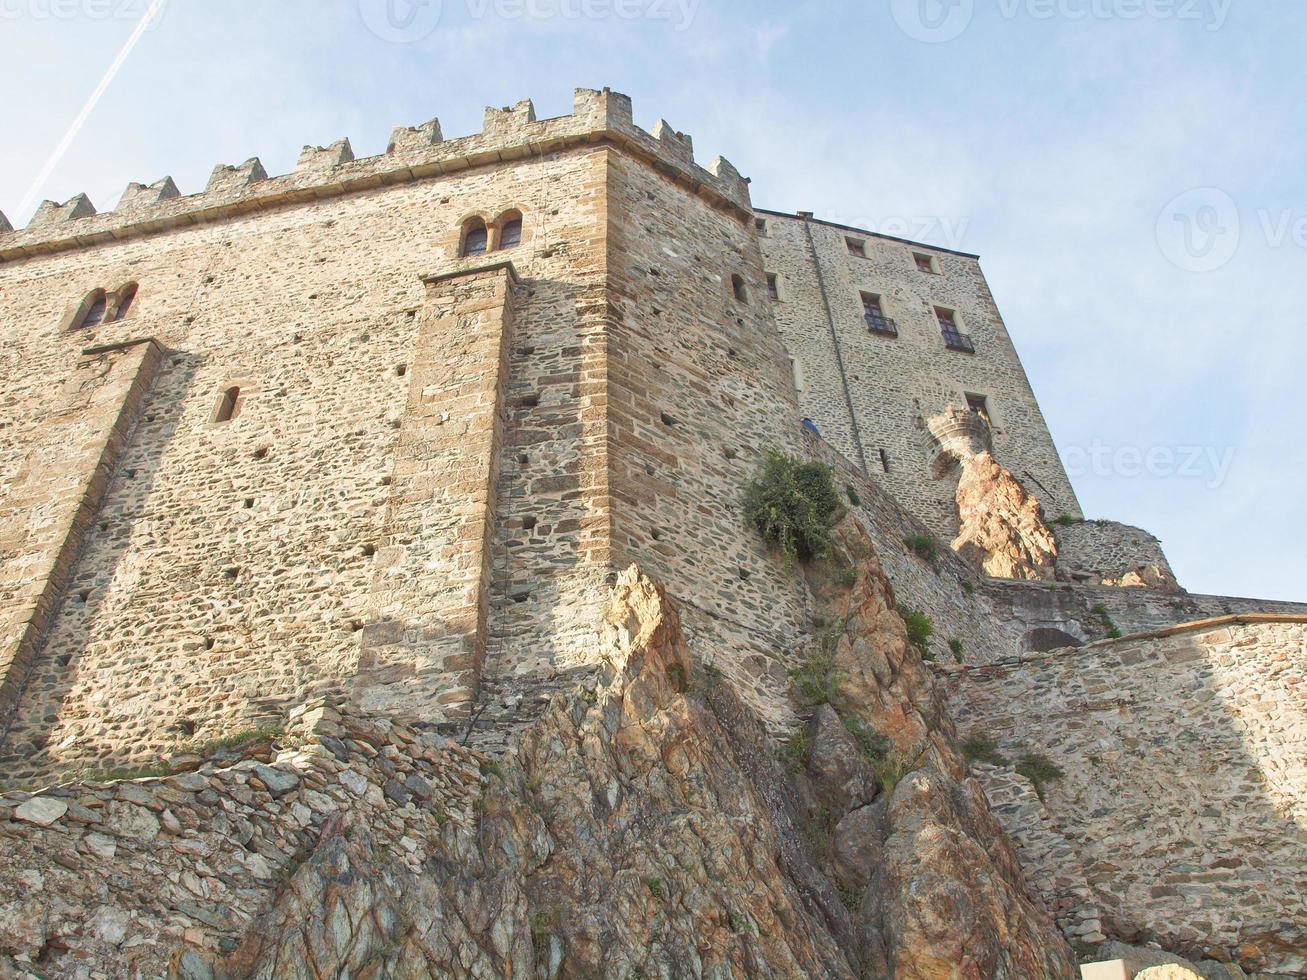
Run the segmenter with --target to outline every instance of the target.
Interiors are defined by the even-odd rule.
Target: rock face
[[[336,820],[325,829],[321,842],[231,957],[212,966],[217,975],[274,977],[336,975],[523,977],[544,976],[858,976],[855,931],[833,888],[809,862],[777,791],[785,776],[769,751],[765,735],[725,687],[698,690],[710,681],[694,671],[674,612],[660,589],[633,569],[622,575],[607,613],[609,637],[605,670],[592,694],[557,700],[490,773],[471,806],[476,819],[466,825],[449,821],[421,873],[413,874],[373,845],[367,828]]]
[[[959,977],[1070,977],[1076,972],[1070,951],[1044,908],[1031,899],[1013,848],[990,813],[980,786],[967,776],[954,731],[934,690],[932,678],[908,640],[904,625],[894,608],[894,595],[862,526],[847,519],[834,531],[836,562],[856,570],[856,582],[850,590],[814,582],[814,591],[835,639],[832,661],[833,707],[871,749],[885,794],[872,816],[856,809],[839,823],[875,824],[877,840],[860,845],[870,857],[861,866],[872,870],[862,893],[860,932],[868,947],[884,956],[871,975],[910,978]]]
[[[693,663],[673,608],[661,588],[633,567],[620,577],[607,610],[602,669],[592,685],[555,699],[497,760],[394,724],[321,707],[301,711],[277,761],[106,787],[102,816],[81,808],[77,817],[101,828],[84,836],[84,892],[68,887],[47,920],[30,920],[31,901],[20,894],[2,928],[0,964],[23,975],[72,976],[86,963],[107,967],[129,957],[137,973],[203,980],[226,977],[804,977],[987,978],[1072,977],[1073,961],[1047,914],[1029,898],[1011,849],[962,763],[926,670],[911,647],[863,528],[849,520],[836,531],[836,560],[857,573],[853,587],[813,576],[828,652],[829,699],[811,712],[803,755],[782,766],[773,738],[718,675]],[[69,831],[59,814],[24,845],[21,861],[57,876]],[[196,808],[203,804],[246,828],[233,840],[209,838]],[[163,898],[178,878],[194,898]],[[108,893],[95,887],[97,876],[119,881]],[[196,862],[169,866],[165,854]]]
[[[1017,479],[988,453],[981,453],[964,459],[956,495],[961,530],[952,544],[954,550],[970,558],[989,575],[998,578],[1043,581],[1054,580],[1057,551],[1056,538],[1045,523],[1040,503],[1028,493]]]
[[[1105,585],[1127,588],[1147,588],[1171,594],[1176,594],[1182,591],[1173,575],[1169,570],[1156,565],[1145,565],[1132,569],[1118,578],[1104,580]]]

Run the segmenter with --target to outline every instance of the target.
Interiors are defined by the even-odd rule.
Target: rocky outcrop
[[[407,726],[324,703],[297,713],[277,752],[233,767],[0,800],[0,830],[27,879],[0,882],[0,961],[19,976],[75,976],[88,967],[205,980],[229,977],[897,977],[1070,977],[1070,954],[1046,914],[1027,894],[1012,852],[963,766],[925,669],[907,642],[890,590],[860,526],[849,520],[836,533],[836,559],[857,572],[854,587],[814,580],[830,646],[831,699],[812,713],[804,758],[787,772],[767,731],[717,674],[694,663],[663,590],[633,567],[621,576],[607,610],[602,669],[592,685],[556,699],[501,757],[492,758]]]
[[[1041,505],[1014,476],[986,452],[967,457],[962,463],[960,478],[956,493],[960,530],[951,547],[993,577],[1034,581],[1054,580],[1057,543],[1055,536],[1045,523]]]
[[[969,777],[952,728],[923,661],[910,645],[890,587],[863,527],[848,518],[834,530],[835,562],[857,572],[851,589],[819,574],[813,575],[813,590],[828,628],[831,706],[876,768],[883,793],[874,806],[858,808],[854,798],[836,824],[837,871],[843,882],[861,885],[859,928],[867,949],[876,951],[874,975],[908,978],[962,977],[1009,978],[1074,976],[1072,954],[1046,911],[1031,895],[1012,846],[992,816],[979,785]]]
[[[1103,580],[1104,585],[1127,588],[1146,588],[1173,594],[1179,594],[1183,592],[1174,576],[1168,569],[1155,565],[1147,565],[1134,568],[1117,578]]]

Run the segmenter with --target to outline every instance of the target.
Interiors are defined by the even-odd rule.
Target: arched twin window
[[[73,329],[93,329],[107,322],[116,322],[124,320],[129,314],[133,306],[138,290],[137,283],[129,283],[113,293],[98,288],[85,298],[81,307],[82,312],[72,325]]]
[[[523,218],[520,211],[512,210],[505,212],[495,221],[489,225],[479,216],[470,217],[463,224],[459,256],[466,257],[484,254],[492,248],[492,232],[495,232],[493,246],[494,250],[505,250],[515,248],[521,244],[523,237]]]

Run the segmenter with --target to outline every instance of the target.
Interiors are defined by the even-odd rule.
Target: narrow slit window
[[[736,301],[744,303],[748,301],[747,288],[742,276],[736,274],[731,277],[733,295]]]
[[[220,396],[213,420],[218,423],[228,422],[235,418],[239,410],[240,388],[234,386],[225,390]]]
[[[780,299],[778,277],[776,274],[768,273],[766,279],[768,295],[769,299],[775,301]]]

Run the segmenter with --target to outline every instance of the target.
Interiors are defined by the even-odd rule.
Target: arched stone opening
[[[1080,647],[1084,645],[1083,639],[1078,638],[1062,629],[1051,627],[1040,627],[1029,630],[1022,638],[1020,650],[1021,654],[1040,653],[1071,647]]]

